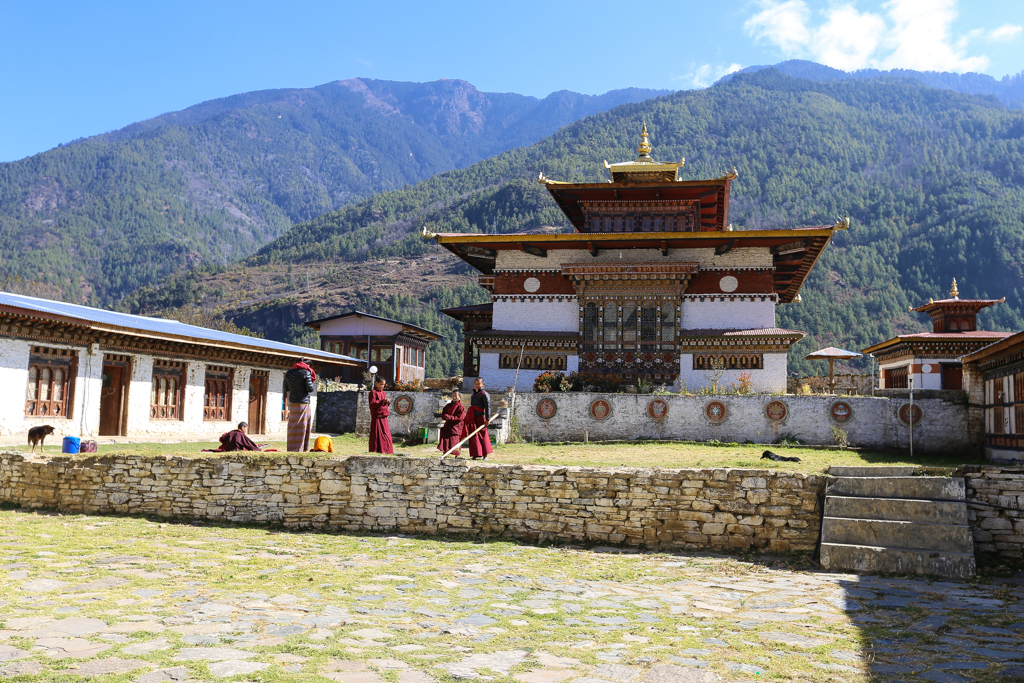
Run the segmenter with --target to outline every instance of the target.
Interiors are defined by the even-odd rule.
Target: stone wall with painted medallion
[[[876,449],[907,449],[909,442],[907,399],[845,396],[740,395],[610,394],[579,392],[537,394],[518,392],[515,409],[521,433],[527,440],[548,441],[619,440],[683,440],[770,444],[781,437],[795,437],[808,444],[825,445],[834,444],[833,426],[846,430],[851,446]],[[976,421],[970,420],[969,407],[958,401],[930,398],[915,401],[914,452],[974,454],[980,442]],[[547,405],[538,411],[541,400],[555,405]]]

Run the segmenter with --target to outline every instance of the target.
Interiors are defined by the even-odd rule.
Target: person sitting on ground
[[[318,436],[315,441],[311,452],[323,452],[332,453],[334,452],[332,438],[325,436]]]
[[[206,452],[256,451],[264,450],[247,436],[248,423],[243,421],[239,423],[236,430],[229,431],[220,437],[221,446],[217,449],[203,451]]]

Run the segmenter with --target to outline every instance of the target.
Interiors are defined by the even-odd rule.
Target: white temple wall
[[[729,370],[724,372],[718,382],[719,388],[726,388],[739,383],[740,374],[746,373],[751,376],[753,391],[760,393],[785,393],[787,386],[787,355],[783,353],[763,353],[763,369],[739,370]],[[693,370],[693,354],[680,354],[680,379],[676,385],[681,387],[685,384],[686,390],[691,393],[711,386],[711,379],[707,370]]]
[[[749,268],[772,268],[774,264],[772,255],[767,247],[746,247],[735,249],[723,255],[715,255],[714,248],[686,249],[670,249],[665,257],[659,249],[602,249],[595,258],[586,250],[551,250],[546,258],[518,251],[504,250],[497,252],[495,271],[521,270],[540,270],[559,271],[562,263],[630,263],[647,262],[651,263],[698,262],[701,270]]]
[[[540,332],[562,331],[567,332],[579,332],[579,305],[576,297],[567,300],[557,301],[534,301],[523,299],[504,299],[495,301],[493,305],[493,318],[492,327],[496,330]]]
[[[775,302],[766,296],[764,302],[758,296],[755,301],[745,300],[731,300],[727,297],[717,296],[707,296],[703,302],[696,298],[684,297],[681,314],[681,330],[704,329],[761,329],[775,327]]]
[[[480,356],[479,368],[480,376],[484,378],[488,390],[492,395],[502,392],[511,387],[516,381],[516,368],[499,368],[499,353],[493,352],[482,352]],[[518,376],[517,391],[532,391],[535,379],[545,371],[539,370],[533,370],[521,369]],[[566,375],[579,369],[579,359],[577,355],[569,355],[566,359]]]

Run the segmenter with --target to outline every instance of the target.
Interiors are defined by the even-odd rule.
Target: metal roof
[[[305,325],[310,328],[319,330],[319,326],[325,322],[355,316],[365,317],[373,319],[400,325],[408,330],[421,334],[425,336],[432,337],[436,340],[444,338],[443,336],[427,329],[412,324],[367,313],[356,310],[324,318],[306,322]]]
[[[305,357],[325,362],[366,364],[364,360],[305,347],[191,325],[176,320],[136,315],[4,292],[0,292],[0,311],[33,315],[36,317],[56,317],[66,322],[140,336],[222,346],[233,346],[280,356]]]

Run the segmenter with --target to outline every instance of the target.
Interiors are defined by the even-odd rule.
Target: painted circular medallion
[[[589,410],[591,416],[595,419],[602,420],[608,417],[611,412],[611,407],[609,402],[604,399],[597,399],[591,403]]]
[[[536,410],[538,416],[543,419],[547,420],[553,418],[557,411],[557,403],[552,399],[548,398],[544,398],[537,403]]]
[[[907,403],[900,406],[898,410],[898,417],[901,423],[909,427],[911,416],[911,407],[909,403]],[[913,424],[916,426],[920,424],[923,418],[923,411],[917,403],[913,407]]]
[[[667,416],[669,408],[667,401],[660,399],[654,399],[648,403],[646,411],[649,417],[653,420],[658,421],[663,419]]]
[[[773,400],[766,404],[764,411],[766,418],[774,422],[780,422],[786,419],[788,415],[788,407],[783,401]]]
[[[524,287],[525,291],[529,293],[533,293],[537,292],[540,288],[541,284],[539,279],[535,277],[528,277],[524,282]]]
[[[707,403],[704,408],[704,415],[711,423],[719,423],[724,421],[727,416],[727,406],[722,401],[716,400],[712,400]]]
[[[401,415],[405,415],[412,411],[414,406],[414,402],[412,398],[406,395],[401,395],[396,398],[393,403],[393,407],[396,414]]]
[[[831,403],[829,407],[829,415],[831,420],[839,424],[847,423],[851,421],[853,416],[853,411],[852,407],[848,402],[841,400],[836,400]]]
[[[730,293],[735,291],[738,286],[738,279],[730,274],[721,278],[719,284],[720,288],[723,292]]]

